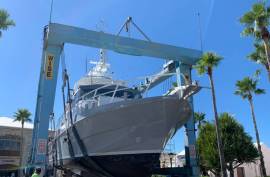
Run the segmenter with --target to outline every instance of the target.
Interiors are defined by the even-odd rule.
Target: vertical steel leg
[[[198,159],[196,153],[196,142],[195,125],[194,118],[193,105],[193,101],[192,96],[189,100],[192,110],[192,114],[190,118],[186,124],[185,125],[185,149],[189,151],[186,155],[189,155],[189,162],[186,164],[189,165],[192,169],[192,175],[193,177],[197,177],[199,176],[199,172]],[[185,82],[187,82],[191,83],[191,68],[192,66],[184,64],[182,64],[179,62],[177,62],[176,67],[177,78],[177,82],[178,86],[183,86],[187,84],[189,84]]]
[[[43,49],[42,61],[42,65],[40,75],[36,108],[34,126],[33,138],[33,143],[31,153],[30,165],[37,166],[44,168],[46,167],[46,163],[47,157],[46,157],[49,122],[50,116],[53,111],[54,102],[56,85],[59,65],[60,55],[62,51],[62,46],[49,46]]]

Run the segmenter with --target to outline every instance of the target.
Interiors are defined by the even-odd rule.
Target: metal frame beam
[[[110,34],[102,32],[98,32],[81,28],[64,25],[61,24],[51,23],[48,28],[49,32],[47,37],[47,41],[49,45],[60,45],[63,43],[68,43],[87,46],[97,48],[102,48],[111,50],[120,53],[129,55],[140,56],[146,56],[150,57],[180,61],[183,63],[191,65],[195,64],[197,60],[198,60],[202,53],[200,50],[191,49],[153,42],[125,37]]]
[[[47,143],[49,122],[50,115],[53,113],[55,94],[60,57],[64,44],[67,43],[92,47],[108,49],[119,53],[137,56],[145,56],[164,59],[174,60],[181,64],[175,69],[180,72],[178,74],[179,84],[181,84],[181,73],[187,74],[187,71],[181,68],[182,64],[188,67],[190,73],[190,67],[197,62],[202,53],[201,51],[152,42],[143,40],[135,39],[113,35],[102,32],[98,32],[81,28],[64,25],[60,24],[52,23],[44,28],[44,42],[38,91],[36,108],[33,135],[32,147],[29,165],[35,165],[45,166],[46,160],[46,153],[44,149],[48,148],[44,145]],[[191,134],[187,133],[189,139],[188,144],[190,146],[195,145],[195,134],[191,131]],[[191,164],[194,174],[197,175],[196,170],[197,166],[195,157],[191,157]],[[194,127],[193,116],[186,126],[187,131],[191,130],[190,128]]]

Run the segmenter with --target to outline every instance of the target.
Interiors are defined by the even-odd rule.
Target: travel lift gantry
[[[185,82],[186,78],[191,78],[191,72],[192,66],[197,62],[201,55],[201,51],[179,47],[143,40],[135,39],[127,37],[89,30],[81,28],[54,23],[50,23],[49,25],[45,26],[44,31],[43,49],[41,63],[37,100],[35,114],[32,144],[28,166],[33,167],[39,166],[46,170],[47,162],[47,153],[48,130],[50,117],[53,113],[54,102],[60,58],[65,43],[73,44],[97,48],[101,48],[111,50],[123,54],[138,56],[144,56],[171,60],[173,70],[176,72],[177,82],[179,87],[186,85]],[[196,140],[195,133],[194,118],[192,113],[192,115],[185,125],[186,139],[185,143],[186,157],[186,167],[183,168],[162,169],[153,172],[153,173],[174,176],[188,176],[199,177],[199,169],[195,146]],[[153,87],[157,84],[170,77],[168,76],[157,78],[153,78],[153,84],[147,86],[148,88]],[[188,98],[192,107],[193,107],[193,102],[192,98]]]

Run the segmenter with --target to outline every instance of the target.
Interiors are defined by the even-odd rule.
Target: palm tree
[[[264,94],[265,92],[265,90],[263,89],[257,88],[258,80],[258,78],[254,78],[246,77],[242,80],[238,80],[236,83],[237,91],[236,89],[235,94],[240,96],[244,99],[247,99],[250,105],[252,117],[253,122],[256,135],[256,139],[258,147],[260,158],[261,169],[263,177],[266,177],[266,171],[265,167],[264,158],[261,150],[260,139],[256,121],[255,112],[254,114],[253,96],[256,95]]]
[[[21,143],[20,150],[20,167],[22,166],[23,152],[23,148],[24,140],[23,142],[24,132],[24,123],[27,122],[31,122],[30,115],[31,117],[31,113],[26,109],[18,109],[16,113],[15,111],[14,117],[14,121],[18,121],[21,122],[21,140],[20,145]]]
[[[269,42],[270,36],[268,28],[267,28],[270,23],[270,7],[266,7],[266,3],[262,1],[262,2],[255,3],[252,7],[251,11],[250,11],[243,15],[240,19],[240,23],[244,24],[245,28],[242,33],[245,36],[254,36],[257,41],[259,42],[263,41],[264,48],[266,56],[266,60],[269,67],[270,65],[270,51]],[[267,68],[269,79],[270,82],[270,69],[268,66]]]
[[[268,78],[270,82],[270,70],[269,65],[267,61],[267,57],[265,51],[265,46],[260,43],[255,43],[254,46],[255,47],[255,51],[248,56],[249,59],[259,64],[263,65],[268,73]]]
[[[195,123],[198,123],[198,129],[200,129],[202,125],[203,124],[207,122],[205,119],[206,114],[201,112],[196,112],[195,111],[194,116]]]
[[[0,9],[0,38],[2,35],[2,31],[6,30],[11,26],[15,26],[15,22],[9,18],[10,16],[6,10]]]
[[[203,55],[198,62],[195,67],[200,75],[204,74],[206,73],[209,77],[211,88],[212,98],[213,108],[215,120],[215,127],[216,131],[218,148],[220,161],[221,171],[223,177],[227,177],[226,167],[225,163],[224,154],[222,143],[220,135],[220,128],[219,123],[217,110],[216,103],[215,89],[214,85],[213,76],[213,69],[218,66],[222,58],[214,53],[210,52],[208,52],[204,54]]]

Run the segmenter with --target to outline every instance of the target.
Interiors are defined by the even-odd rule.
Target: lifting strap
[[[150,38],[140,29],[138,25],[135,24],[132,18],[133,17],[128,17],[124,24],[122,26],[117,34],[118,37],[125,27],[126,32],[129,32],[129,36],[130,34],[130,24],[132,24],[139,32],[140,33],[144,36],[144,38],[150,42],[151,42]]]

